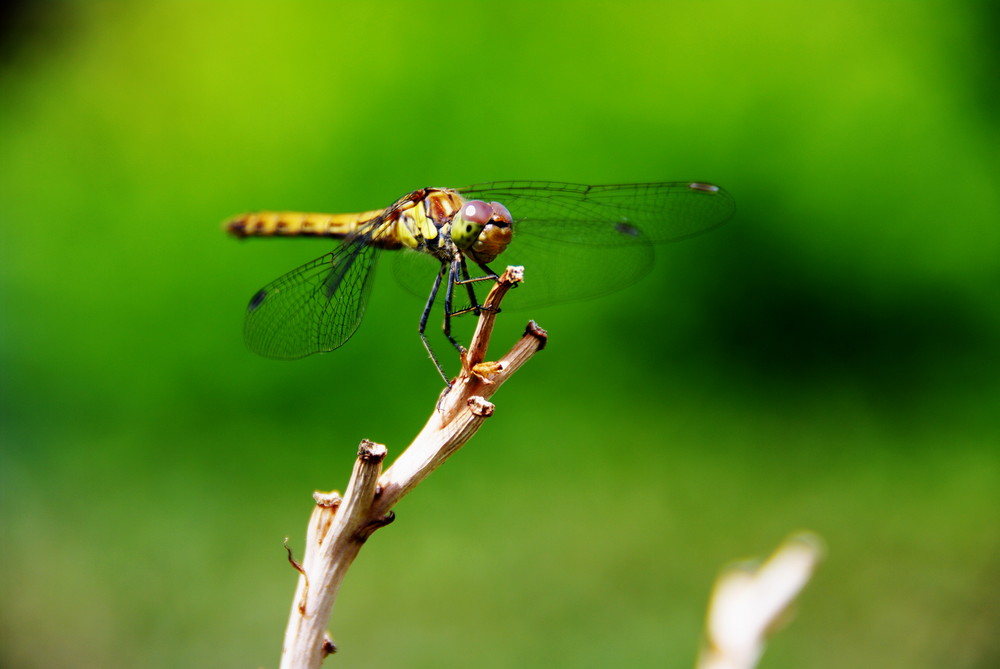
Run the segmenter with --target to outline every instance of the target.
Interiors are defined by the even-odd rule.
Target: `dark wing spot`
[[[616,224],[615,229],[621,234],[634,237],[637,237],[641,234],[638,228],[631,224],[623,221]]]
[[[251,299],[248,305],[248,311],[252,311],[259,307],[267,295],[267,290],[262,289],[254,294]]]
[[[466,230],[467,233],[471,233],[472,229],[472,227],[471,225],[467,225]]]

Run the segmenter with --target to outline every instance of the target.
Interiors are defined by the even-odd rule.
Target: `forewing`
[[[511,244],[490,266],[499,273],[506,265],[525,265],[524,289],[507,299],[504,308],[517,309],[585,299],[611,293],[636,282],[648,272],[654,262],[653,244],[677,241],[702,233],[724,223],[734,212],[732,197],[720,187],[698,182],[673,182],[592,186],[554,182],[510,181],[481,184],[458,189],[464,198],[501,202],[512,214],[514,232]],[[425,297],[429,280],[416,281],[419,259],[402,257],[396,264],[396,276],[414,293]],[[476,283],[477,294],[489,288],[488,282]],[[433,277],[433,263],[428,262],[425,273]]]
[[[676,182],[593,186],[555,182],[509,181],[475,185],[459,190],[465,198],[500,202],[508,208],[513,218],[514,233],[512,243],[496,262],[503,265],[522,264],[526,268],[524,293],[507,302],[531,306],[584,299],[614,292],[635,282],[649,272],[654,258],[652,244],[675,241],[706,231],[724,222],[732,214],[732,199],[721,188],[695,182]]]
[[[673,182],[590,186],[554,182],[508,181],[475,185],[457,190],[466,198],[500,202],[508,208],[513,217],[515,234],[537,236],[555,241],[608,246],[677,241],[709,230],[722,224],[732,215],[734,208],[732,197],[720,187],[698,182]]]
[[[360,325],[371,289],[378,250],[369,244],[364,237],[356,237],[346,241],[336,250],[300,267],[270,283],[255,294],[248,304],[244,331],[246,344],[252,351],[265,357],[280,359],[297,359],[314,353],[332,351],[346,342]]]

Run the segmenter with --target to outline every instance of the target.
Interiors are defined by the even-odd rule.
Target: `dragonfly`
[[[425,334],[429,316],[444,284],[443,335],[461,352],[465,350],[451,332],[451,318],[483,310],[477,291],[498,278],[489,265],[502,256],[507,263],[533,268],[538,275],[521,307],[556,303],[608,294],[638,281],[653,265],[653,245],[685,239],[717,227],[733,215],[734,200],[722,187],[699,181],[597,185],[531,181],[503,181],[456,188],[421,188],[405,195],[386,208],[348,214],[263,212],[241,214],[227,221],[226,230],[236,237],[319,237],[341,240],[335,249],[269,283],[254,294],[247,305],[244,329],[245,342],[252,351],[267,358],[294,359],[339,348],[351,338],[361,323],[371,291],[376,263],[382,250],[399,251],[395,274],[407,289],[418,294],[433,275],[418,328],[419,337],[446,384],[451,385]],[[456,295],[464,295],[468,303],[456,307]]]

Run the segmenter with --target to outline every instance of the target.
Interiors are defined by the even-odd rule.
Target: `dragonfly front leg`
[[[474,288],[474,281],[470,276],[465,257],[463,256],[460,263],[461,267],[462,280],[461,281],[466,287],[467,292],[472,311],[478,316],[480,312],[480,306],[477,299]],[[476,280],[480,280],[478,277]]]
[[[440,287],[441,282],[446,271],[449,273],[449,289],[450,287],[450,271],[449,266],[443,264],[437,275],[420,320],[419,327],[419,335],[431,359],[446,384],[450,388],[451,384],[440,363],[436,357],[426,336],[425,332],[428,319]]]
[[[456,280],[455,283],[459,285],[465,285],[467,290],[471,306],[454,312],[451,315],[460,315],[465,313],[472,312],[478,315],[487,308],[480,304],[474,290],[474,284],[483,281],[497,281],[499,276],[484,263],[477,263],[481,270],[485,273],[484,276],[474,277],[470,277],[468,269],[464,255],[460,260],[462,280]]]

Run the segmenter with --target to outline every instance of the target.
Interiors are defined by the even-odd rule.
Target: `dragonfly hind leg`
[[[443,264],[436,277],[421,317],[419,324],[419,335],[424,346],[427,351],[430,358],[447,386],[450,388],[451,384],[448,378],[436,356],[425,333],[427,322],[445,273],[449,267]],[[453,343],[456,343],[453,339],[449,336]]]

